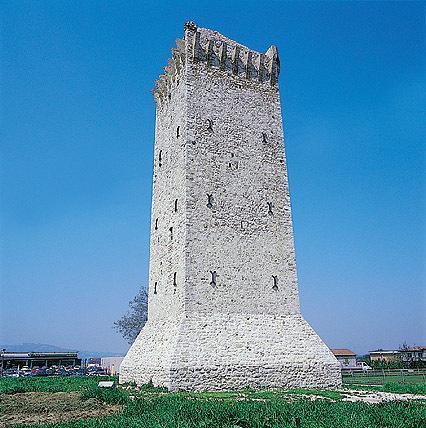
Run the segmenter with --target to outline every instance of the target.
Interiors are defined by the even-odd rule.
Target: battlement
[[[163,73],[156,82],[153,92],[155,100],[161,104],[170,97],[172,88],[178,84],[180,75],[187,61],[193,64],[203,64],[207,67],[221,70],[235,77],[263,83],[268,83],[272,86],[277,85],[280,68],[280,62],[277,48],[273,45],[264,53],[257,52],[226,37],[215,31],[203,28],[197,28],[196,24],[190,21],[184,25],[185,34],[184,39],[176,39],[176,48],[172,49],[172,57],[165,68]]]
[[[152,92],[155,100],[157,103],[161,104],[170,97],[172,89],[179,84],[179,78],[184,67],[186,58],[185,47],[185,40],[177,39],[175,48],[172,48],[172,56],[169,60],[167,65],[164,69],[164,73],[159,76],[159,79],[155,82],[155,86]]]
[[[255,80],[261,82],[269,82],[272,86],[277,83],[279,74],[280,66],[277,48],[273,45],[268,49],[266,53],[261,53],[251,50],[247,47],[225,37],[219,33],[208,29],[199,28],[191,31],[193,32],[190,60],[196,63],[204,63],[209,67],[215,67],[227,72],[232,75],[251,80]]]

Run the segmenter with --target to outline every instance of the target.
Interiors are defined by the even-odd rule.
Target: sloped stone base
[[[341,377],[339,363],[319,337],[300,315],[277,316],[267,315],[222,314],[218,313],[213,315],[194,314],[173,324],[169,322],[148,322],[128,352],[120,368],[120,383],[135,381],[139,385],[152,381],[155,386],[164,386],[171,390],[225,390],[251,388],[306,387],[315,388],[341,387]]]

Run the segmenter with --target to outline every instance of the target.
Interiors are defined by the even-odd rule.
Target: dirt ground
[[[102,404],[96,399],[81,400],[79,392],[62,392],[54,393],[32,392],[30,393],[21,393],[0,395],[0,428],[2,428],[20,423],[22,424],[60,422],[94,417],[103,417],[121,411],[123,406]]]

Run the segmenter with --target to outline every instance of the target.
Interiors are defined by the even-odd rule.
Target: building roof
[[[5,351],[0,353],[4,359],[16,359],[23,358],[21,359],[42,358],[78,358],[78,352],[12,352]]]
[[[331,352],[336,356],[356,356],[356,354],[350,350],[345,348],[340,348],[342,349],[331,349]]]
[[[426,350],[426,346],[412,346],[414,347],[404,348],[399,350],[399,352],[416,352]]]
[[[381,354],[379,355],[386,354],[397,354],[401,351],[395,350],[391,350],[377,349],[379,350],[369,351],[369,354]]]

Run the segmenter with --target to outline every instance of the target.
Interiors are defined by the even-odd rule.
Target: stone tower
[[[283,142],[283,132],[278,84],[279,60],[276,46],[271,46],[265,54],[256,52],[217,33],[188,22],[184,28],[184,39],[179,41],[153,92],[157,104],[156,117],[149,288],[149,311],[147,323],[128,352],[121,366],[120,382],[134,381],[138,384],[152,382],[172,390],[235,389],[247,387],[334,387],[342,384],[337,360],[300,314],[289,192]]]

